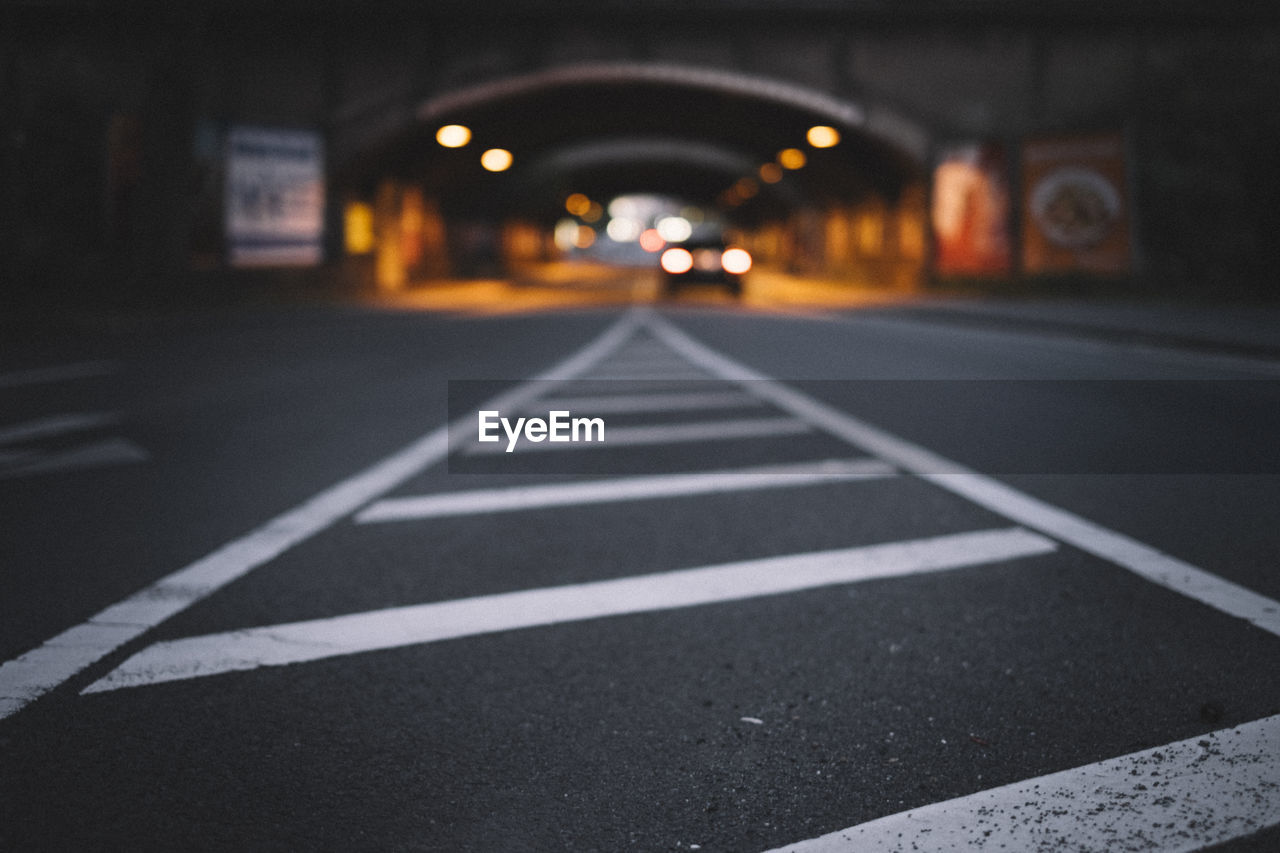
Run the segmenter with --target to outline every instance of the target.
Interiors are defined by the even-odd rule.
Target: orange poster
[[[1009,232],[1009,194],[1005,177],[1006,161],[1002,146],[988,144],[971,144],[951,147],[943,152],[934,173],[932,219],[936,250],[935,265],[940,274],[998,274],[1008,272],[1011,266]]]
[[[1023,190],[1023,266],[1028,273],[1084,271],[1102,273],[1124,273],[1132,269],[1132,246],[1130,228],[1130,202],[1127,191],[1124,136],[1118,132],[1031,140],[1024,144],[1022,162]]]

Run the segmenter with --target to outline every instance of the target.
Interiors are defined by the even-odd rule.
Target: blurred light
[[[350,254],[365,254],[373,250],[375,242],[373,206],[362,202],[351,202],[346,205],[344,213],[344,240],[346,252]]]
[[[592,203],[590,199],[585,195],[581,193],[573,193],[565,200],[565,207],[566,211],[575,216],[582,216],[589,210]]]
[[[481,165],[487,170],[491,172],[501,172],[507,170],[512,165],[513,159],[512,155],[509,151],[499,148],[493,148],[484,152],[481,157]]]
[[[611,219],[606,228],[606,233],[615,242],[622,243],[633,242],[637,240],[643,229],[642,223],[637,220],[625,217]]]
[[[721,260],[720,253],[710,248],[696,249],[692,256],[694,266],[701,271],[706,272],[714,272],[721,269]]]
[[[692,224],[697,224],[703,222],[705,218],[704,212],[701,208],[694,206],[687,206],[680,209],[680,215]]]
[[[806,165],[807,159],[804,153],[798,149],[793,148],[788,148],[778,153],[777,161],[784,169],[795,170],[802,168]]]
[[[583,225],[578,227],[574,244],[577,249],[587,249],[595,243],[596,239],[596,234],[595,230],[588,226]]]
[[[650,228],[642,232],[639,237],[639,244],[644,251],[652,253],[660,250],[666,245],[665,241],[656,228]]]
[[[442,126],[436,133],[437,142],[441,145],[448,148],[459,148],[468,144],[471,138],[471,130],[465,126],[453,124]]]
[[[589,223],[594,223],[599,221],[603,216],[604,210],[599,203],[591,202],[586,210],[579,216],[585,221]]]
[[[750,270],[752,265],[752,258],[746,250],[739,248],[729,248],[721,256],[720,262],[724,270],[732,274],[743,274]]]
[[[676,247],[668,249],[661,255],[660,263],[664,271],[670,274],[682,274],[688,272],[693,266],[693,257],[688,250]]]
[[[760,167],[759,172],[760,179],[768,184],[773,184],[779,182],[783,176],[783,171],[781,167],[775,163],[766,163]]]
[[[567,251],[577,246],[579,224],[574,219],[566,218],[560,220],[556,225],[554,232],[554,243],[562,251]]]
[[[681,242],[688,239],[692,234],[692,225],[686,218],[678,216],[669,216],[661,218],[656,224],[657,232],[662,239],[672,243]]]
[[[806,136],[808,142],[812,147],[821,149],[833,147],[839,143],[841,138],[839,133],[835,128],[828,126],[814,126],[809,129]]]
[[[610,202],[607,209],[610,216],[614,218],[637,218],[639,213],[639,205],[634,196],[619,196]]]
[[[735,185],[735,190],[738,196],[745,200],[754,197],[758,192],[759,186],[756,181],[750,178],[741,178]]]

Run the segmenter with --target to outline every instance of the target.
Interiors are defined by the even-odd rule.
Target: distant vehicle
[[[721,236],[708,237],[695,237],[683,242],[673,244],[664,250],[660,257],[660,265],[664,275],[664,292],[673,296],[681,287],[696,283],[708,283],[724,285],[733,296],[740,296],[743,289],[742,278],[752,265],[751,256],[745,249],[728,246]]]

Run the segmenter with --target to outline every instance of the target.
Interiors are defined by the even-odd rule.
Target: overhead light
[[[442,126],[436,133],[436,139],[439,144],[448,148],[459,148],[468,144],[471,138],[471,132],[468,127],[456,124]]]
[[[507,170],[512,165],[513,159],[511,152],[505,149],[498,148],[494,148],[485,151],[481,157],[481,164],[483,168],[491,172],[501,172]]]
[[[834,127],[818,125],[810,128],[807,133],[806,137],[808,142],[812,147],[821,149],[833,147],[839,143],[841,138],[839,133]]]
[[[798,149],[793,148],[788,148],[778,153],[777,162],[785,169],[796,170],[804,167],[807,161],[805,154]]]

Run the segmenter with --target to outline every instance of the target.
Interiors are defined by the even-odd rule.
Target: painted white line
[[[306,502],[92,617],[89,621],[54,637],[39,647],[0,666],[0,718],[6,717],[70,678],[94,662],[201,599],[330,526],[428,466],[444,459],[451,449],[450,424],[436,429],[371,467],[323,491]],[[636,332],[637,314],[628,312],[594,341],[562,363],[533,380],[518,385],[486,404],[490,408],[516,409],[545,390],[582,373],[617,348]]]
[[[591,373],[609,372],[621,370],[682,371],[693,371],[692,365],[672,354],[666,358],[651,357],[637,358],[626,358],[615,356],[597,366]]]
[[[610,394],[660,391],[683,392],[728,390],[722,380],[705,375],[697,379],[657,378],[631,379],[590,379],[580,378],[559,391],[571,391],[575,394],[588,394],[601,393]]]
[[[753,560],[633,577],[475,597],[189,638],[154,644],[126,660],[121,666],[82,691],[90,693],[427,643],[503,631],[762,597],[833,585],[964,567],[1048,553],[1057,547],[1051,540],[1018,528],[964,533],[903,542]]]
[[[793,435],[811,432],[812,428],[808,422],[794,418],[765,418],[638,426],[606,427],[603,441],[581,442],[535,443],[522,440],[513,453],[559,450],[609,449],[624,446],[647,446],[691,442],[700,442]],[[487,444],[469,444],[464,452],[469,455],[490,455],[506,453],[507,444],[502,442]]]
[[[144,448],[124,438],[109,438],[56,452],[37,455],[0,470],[0,479],[7,479],[146,461],[151,457]]]
[[[118,413],[74,413],[47,417],[23,423],[0,428],[0,445],[32,440],[37,440],[71,433],[92,430],[120,423],[121,417]]]
[[[558,507],[778,488],[800,487],[814,484],[866,480],[894,476],[894,468],[879,460],[855,459],[851,460],[832,460],[699,473],[686,473],[466,491],[387,499],[377,502],[357,515],[355,520],[359,523],[398,521]]]
[[[648,328],[683,355],[727,381],[742,382],[747,391],[872,455],[1010,519],[1129,570],[1157,584],[1239,618],[1273,634],[1280,635],[1280,603],[1107,528],[1035,498],[829,406],[707,348],[671,324],[649,312],[642,315]]]
[[[583,381],[626,381],[649,380],[690,381],[706,380],[714,378],[702,371],[669,369],[663,370],[620,368],[613,370],[597,370],[583,376]]]
[[[524,410],[532,412],[536,409],[544,412],[555,409],[572,411],[576,414],[595,415],[644,412],[681,411],[705,409],[742,408],[762,407],[764,403],[758,397],[739,391],[726,392],[625,394],[570,397],[548,397],[535,401]]]
[[[113,374],[119,371],[119,364],[111,361],[91,361],[87,362],[16,371],[0,375],[0,388],[7,388],[38,384],[52,383],[77,379],[99,377]]]
[[[930,851],[1158,850],[1167,853],[1202,850],[1280,823],[1280,716],[1272,716],[1230,729],[910,810],[775,850],[770,853],[836,853]]]

